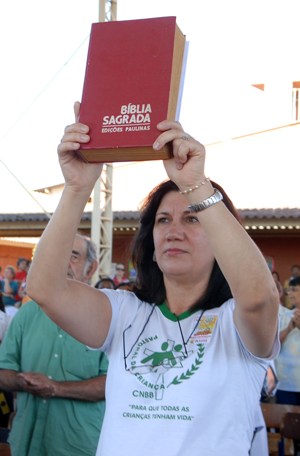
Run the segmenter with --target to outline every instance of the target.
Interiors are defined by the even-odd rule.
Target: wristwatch
[[[214,188],[214,194],[208,198],[203,201],[202,202],[189,205],[188,208],[191,212],[198,212],[202,211],[211,206],[223,200],[223,196],[221,192],[218,190]]]

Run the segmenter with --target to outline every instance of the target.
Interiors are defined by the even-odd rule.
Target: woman
[[[300,405],[300,277],[290,279],[289,284],[288,293],[289,299],[294,309],[288,309],[281,305],[279,311],[280,332],[279,334],[281,345],[281,350],[275,361],[279,382],[276,398],[277,402],[285,404]]]
[[[199,142],[188,136],[178,122],[164,121],[156,125],[160,133],[153,146],[154,152],[171,141],[173,148],[173,158],[163,162],[170,180],[151,194],[142,214],[141,227],[133,253],[137,275],[136,292],[95,289],[67,279],[67,270],[72,244],[83,210],[102,168],[102,164],[92,164],[81,161],[76,153],[81,144],[89,141],[88,126],[76,123],[66,127],[58,152],[65,183],[61,200],[38,245],[27,281],[28,293],[58,325],[90,347],[99,347],[108,354],[109,360],[106,393],[106,414],[97,454],[103,456],[124,454],[133,456],[159,454],[170,456],[193,454],[240,456],[248,455],[257,422],[260,394],[269,359],[274,357],[278,350],[277,329],[278,295],[274,281],[263,256],[230,210],[230,201],[215,190],[205,175],[205,149]],[[78,102],[74,106],[77,120],[80,106]]]
[[[274,280],[279,294],[280,302],[281,303],[283,304],[284,302],[284,296],[285,294],[284,289],[281,283],[279,275],[277,271],[273,271],[272,274]]]
[[[1,343],[7,330],[9,325],[11,321],[11,316],[6,313],[4,305],[3,304],[2,297],[0,294],[0,343]]]
[[[14,266],[9,265],[5,267],[4,275],[4,279],[0,281],[0,286],[2,294],[2,298],[5,310],[10,316],[14,316],[18,309],[16,306],[18,302],[17,300],[19,284],[17,280],[15,280],[16,275]]]

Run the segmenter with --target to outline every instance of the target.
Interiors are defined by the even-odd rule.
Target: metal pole
[[[99,260],[99,265],[98,269],[94,275],[92,283],[94,284],[98,279],[100,275],[111,275],[113,231],[112,193],[113,169],[112,164],[105,164],[103,170],[102,177],[98,179],[95,185],[93,193],[93,207],[91,221],[91,237],[97,247],[97,253]],[[99,22],[102,22],[112,20],[116,20],[117,2],[116,0],[113,1],[99,0]],[[104,200],[102,205],[102,200]]]

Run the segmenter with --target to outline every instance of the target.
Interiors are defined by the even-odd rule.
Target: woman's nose
[[[180,239],[184,239],[183,238],[184,235],[182,230],[177,226],[173,225],[173,226],[169,228],[168,232],[166,234],[166,238],[168,241]]]

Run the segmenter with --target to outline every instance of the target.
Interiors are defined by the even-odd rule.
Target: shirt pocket
[[[63,367],[67,374],[68,380],[83,380],[98,376],[100,373],[100,360],[102,353],[99,351],[94,351],[89,349],[82,344],[74,345],[65,345],[62,356]]]

